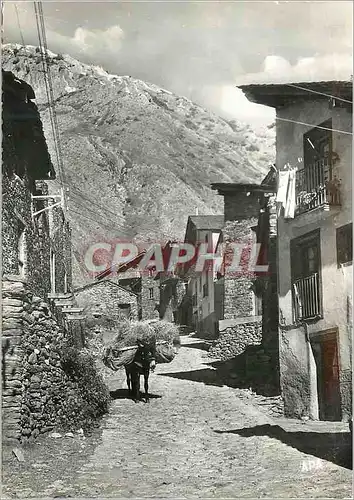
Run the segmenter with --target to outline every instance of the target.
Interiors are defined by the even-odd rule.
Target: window
[[[319,318],[322,314],[322,302],[320,276],[320,231],[315,231],[300,238],[291,241],[291,264],[292,286],[292,291],[294,310],[294,321]]]
[[[119,314],[120,317],[123,318],[130,319],[131,313],[131,308],[130,304],[118,304]]]
[[[352,243],[352,223],[340,227],[336,231],[336,236],[337,258],[337,263],[339,267],[342,264],[347,264],[352,263],[352,256],[353,252]]]
[[[252,296],[253,306],[253,311],[252,311],[254,316],[261,316],[263,312],[262,298],[261,296],[257,296],[256,293],[253,292],[253,298]]]
[[[203,286],[203,297],[207,297],[208,295],[209,290],[208,287],[208,279],[205,284]]]
[[[56,292],[56,269],[55,254],[52,250],[51,252],[50,261],[51,280],[51,292],[54,293]]]
[[[153,299],[154,297],[154,290],[153,288],[149,288],[149,299]]]
[[[307,211],[325,204],[339,205],[339,193],[336,192],[336,186],[332,186],[330,196],[327,187],[327,183],[332,181],[332,159],[333,155],[332,148],[332,119],[318,125],[327,129],[314,128],[303,136],[304,146],[304,165],[303,169],[298,170],[296,174],[296,203],[298,212],[302,212]]]
[[[67,272],[65,270],[64,275],[64,294],[67,294],[68,292],[67,276]]]

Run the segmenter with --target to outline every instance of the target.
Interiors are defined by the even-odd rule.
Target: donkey
[[[148,380],[150,371],[154,371],[156,364],[155,358],[156,354],[156,348],[155,343],[149,344],[142,341],[138,341],[138,348],[133,361],[129,364],[125,366],[128,389],[135,403],[137,403],[140,399],[140,376],[144,375],[145,402],[149,403],[148,386]]]

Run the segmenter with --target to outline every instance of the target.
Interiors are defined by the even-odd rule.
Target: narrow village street
[[[187,498],[258,498],[262,497],[285,498],[348,498],[351,494],[351,471],[334,463],[340,463],[340,455],[329,461],[322,459],[326,452],[335,454],[334,450],[339,441],[343,444],[341,453],[350,452],[345,447],[347,436],[344,423],[328,423],[324,433],[323,422],[306,423],[270,418],[252,403],[243,391],[223,386],[214,370],[206,365],[205,351],[185,337],[179,353],[171,364],[160,365],[150,379],[150,392],[153,396],[149,404],[135,404],[127,398],[124,372],[107,374],[107,380],[114,399],[109,413],[90,437],[79,434],[59,436],[55,434],[40,438],[35,445],[24,449],[24,462],[18,462],[8,447],[3,448],[3,498],[44,497]]]

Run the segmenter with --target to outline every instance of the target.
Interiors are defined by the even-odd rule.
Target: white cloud
[[[76,29],[74,36],[71,40],[74,46],[76,46],[79,50],[90,54],[95,53],[114,52],[121,48],[122,39],[124,38],[124,32],[117,24],[104,30],[90,30],[80,27]]]
[[[195,101],[219,114],[227,119],[235,119],[256,126],[262,126],[267,125],[273,122],[275,118],[275,113],[274,109],[269,107],[252,103],[247,99],[241,90],[231,83],[225,83],[218,85],[205,86],[196,90],[195,94],[190,98]]]
[[[316,81],[327,80],[348,80],[352,72],[352,56],[348,54],[340,54],[334,53],[321,56],[305,57],[299,58],[295,64],[291,65],[287,59],[276,55],[270,55],[266,57],[263,63],[262,72],[246,74],[238,78],[237,85],[257,83],[275,83]]]
[[[241,90],[235,86],[229,85],[224,85],[221,89],[221,97],[219,105],[220,107],[221,113],[227,116],[232,117],[241,121],[259,125],[262,124],[268,124],[274,121],[275,113],[273,109],[268,107],[252,103],[245,97]]]

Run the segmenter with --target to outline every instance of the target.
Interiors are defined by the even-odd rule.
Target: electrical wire
[[[20,23],[19,15],[16,3],[14,3],[15,12],[16,12],[17,21],[19,29],[21,41],[23,46],[25,46],[24,38],[23,35]]]
[[[333,99],[341,101],[352,104],[352,101],[336,96],[322,92],[307,88],[294,84],[286,84],[287,86],[295,88],[301,90],[316,94],[325,96],[326,97],[333,98]]]
[[[333,132],[340,133],[348,135],[353,135],[352,132],[345,131],[321,126],[303,122],[298,121],[284,118],[276,117],[276,120],[278,120],[292,123],[301,125],[308,126],[314,128],[331,131]]]
[[[98,215],[100,217],[107,219],[107,212],[103,215],[93,208],[91,208],[85,204],[86,200],[83,199],[79,196],[72,192],[71,191],[70,199],[72,199],[74,204],[77,205],[86,210],[93,213],[94,215]],[[123,217],[112,212],[110,212],[114,218],[123,222],[123,226],[125,221],[124,217]],[[105,207],[97,205],[100,209],[101,210],[106,212],[106,211]],[[91,204],[91,199],[87,201]]]
[[[71,188],[70,191],[70,197],[76,197],[77,199],[81,199],[82,201],[86,201],[93,205],[97,207],[108,214],[111,214],[112,216],[122,220],[124,220],[124,217],[117,214],[110,210],[105,206],[98,203],[94,201],[89,197],[84,195],[78,190],[75,188]]]
[[[66,206],[64,185],[66,184],[61,152],[59,131],[54,104],[54,98],[53,87],[50,70],[50,67],[48,63],[48,51],[46,35],[46,30],[44,22],[42,6],[41,2],[34,2],[34,7],[36,19],[37,32],[39,43],[40,54],[43,68],[43,73],[46,91],[48,102],[49,114],[53,136],[55,154],[56,155],[59,179],[62,188],[63,206],[65,212]]]
[[[72,209],[70,209],[70,212],[74,213],[79,216],[91,221],[100,226],[102,226],[106,229],[113,231],[117,231],[117,226],[109,225],[107,223],[103,223],[92,217],[85,215],[82,213],[76,210]],[[127,230],[124,234],[120,234],[120,236],[132,236],[129,234],[127,234]],[[120,230],[124,228],[119,228]]]

